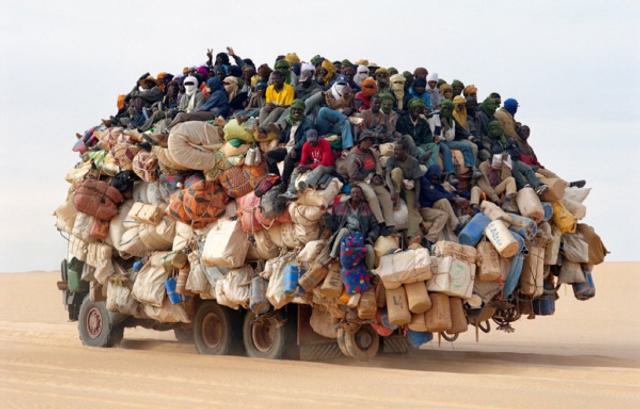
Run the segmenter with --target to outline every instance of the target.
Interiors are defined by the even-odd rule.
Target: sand
[[[417,351],[404,355],[382,355],[367,364],[343,359],[325,362],[275,361],[226,356],[216,357],[198,355],[192,345],[177,342],[170,331],[163,333],[140,329],[127,329],[121,347],[111,349],[95,349],[82,346],[77,336],[77,324],[67,322],[59,291],[55,287],[58,273],[43,272],[0,275],[0,408],[15,408],[348,408],[640,408],[640,319],[634,307],[640,292],[640,263],[607,263],[595,269],[597,298],[584,302],[575,300],[569,288],[561,292],[554,316],[519,320],[512,335],[494,330],[475,344],[473,331],[463,334],[455,344],[433,342],[428,351]]]

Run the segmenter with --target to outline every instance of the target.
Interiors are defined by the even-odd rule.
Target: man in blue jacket
[[[210,94],[209,98],[194,112],[188,114],[183,112],[178,114],[174,119],[169,126],[170,127],[182,122],[189,121],[205,121],[212,120],[219,116],[225,117],[230,113],[229,99],[220,79],[217,75],[207,79],[206,86]]]

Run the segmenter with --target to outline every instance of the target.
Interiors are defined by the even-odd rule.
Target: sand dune
[[[113,349],[94,349],[81,346],[75,323],[68,323],[56,285],[57,273],[0,274],[0,388],[3,408],[156,408],[160,407],[183,408],[273,408],[330,407],[353,408],[640,408],[640,319],[632,307],[640,292],[639,263],[610,263],[596,268],[595,275],[598,295],[587,303],[575,300],[570,290],[562,291],[554,316],[517,321],[513,335],[493,330],[476,343],[473,331],[466,332],[455,344],[433,342],[428,351],[415,351],[403,356],[383,355],[366,364],[343,359],[325,362],[273,361],[234,357],[197,356],[193,346],[176,342],[173,335],[139,329],[127,330],[121,347]]]

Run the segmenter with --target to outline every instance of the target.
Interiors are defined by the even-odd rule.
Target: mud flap
[[[328,360],[344,357],[335,339],[326,338],[314,332],[309,323],[311,315],[311,307],[307,305],[299,304],[297,318],[297,342],[299,350],[299,359],[311,361]]]
[[[386,337],[382,337],[382,353],[399,353],[403,354],[409,352],[409,346],[408,341],[406,337],[401,335],[391,335]]]

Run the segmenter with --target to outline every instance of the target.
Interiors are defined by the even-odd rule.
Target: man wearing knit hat
[[[500,121],[504,130],[506,136],[515,140],[518,138],[516,123],[514,117],[517,111],[519,105],[516,99],[512,98],[509,98],[504,101],[503,107],[498,109],[494,114],[495,118]]]

